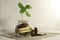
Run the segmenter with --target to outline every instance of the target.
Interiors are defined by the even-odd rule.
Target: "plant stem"
[[[23,14],[21,14],[21,20],[23,24]]]

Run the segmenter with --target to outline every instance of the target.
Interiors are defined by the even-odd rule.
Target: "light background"
[[[31,14],[31,16],[32,17],[28,18],[25,16],[24,17],[25,20],[28,20],[30,25],[32,28],[37,27],[38,27],[39,31],[44,32],[55,32],[60,33],[60,0],[0,0],[0,27],[3,31],[4,30],[14,31],[15,28],[18,23],[18,19],[19,21],[21,16],[19,14],[19,10],[18,5],[17,5],[19,1],[24,4],[24,5],[29,4],[32,6],[32,9],[29,10]],[[26,18],[27,18],[27,19],[26,19]]]

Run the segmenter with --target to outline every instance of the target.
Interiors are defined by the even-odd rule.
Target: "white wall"
[[[26,19],[26,16],[24,16],[26,20],[29,20],[29,23],[31,27],[38,27],[39,29],[39,31],[48,32],[60,32],[60,7],[59,3],[60,5],[60,0],[20,0],[20,3],[21,1],[24,5],[29,4],[33,7],[32,8],[30,11],[31,15],[31,17]],[[19,10],[17,4],[19,0],[0,0],[0,5],[1,3],[0,10],[0,25],[3,29],[8,28],[6,29],[13,31],[10,29],[14,29],[17,24],[17,21],[20,20]]]
[[[40,0],[40,1],[39,0],[38,1],[36,0],[35,5],[37,1],[37,5],[36,5],[37,7],[36,8],[37,10],[35,11],[35,13],[39,13],[35,15],[36,16],[37,15],[37,20],[35,21],[36,24],[34,24],[40,26],[39,29],[41,29],[42,31],[47,31],[47,32],[59,32],[60,31],[60,27],[59,27],[60,26],[59,20],[60,20],[60,12],[59,11],[60,10],[60,5],[59,5],[60,3],[59,3],[60,1],[59,0],[46,0],[44,1],[44,0]],[[39,10],[38,12],[37,10]],[[35,18],[36,19],[36,17]],[[39,2],[38,2],[39,1]],[[39,3],[40,3],[40,4]],[[38,5],[39,4],[39,5]]]
[[[51,32],[60,32],[60,7],[59,3],[60,5],[60,0],[35,0],[33,6],[34,4],[34,10],[33,8],[34,12],[33,10],[34,16],[34,21],[35,23],[34,24],[39,27],[40,31]]]
[[[3,30],[9,30],[14,31],[11,29],[14,29],[17,24],[18,16],[19,15],[18,10],[19,10],[17,5],[18,1],[16,0],[0,0],[0,5],[1,3],[0,8],[0,25]]]

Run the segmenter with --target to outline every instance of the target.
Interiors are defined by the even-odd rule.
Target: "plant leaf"
[[[20,8],[24,8],[24,7],[19,1],[18,6]]]
[[[29,9],[33,8],[29,5],[26,5],[27,10],[28,9]]]
[[[20,11],[21,15],[22,14],[26,11],[26,8],[22,8]]]
[[[31,16],[29,12],[27,10],[26,12],[26,16],[30,17]]]

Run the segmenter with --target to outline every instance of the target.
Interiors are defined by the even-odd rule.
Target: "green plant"
[[[20,3],[19,1],[18,6],[20,9],[20,14],[22,14],[22,18],[23,17],[24,12],[26,16],[29,17],[31,16],[27,9],[31,9],[31,6],[29,5],[23,6],[22,3]]]

